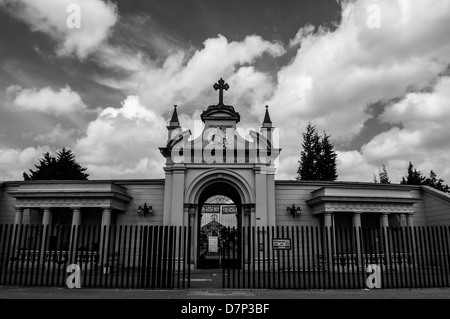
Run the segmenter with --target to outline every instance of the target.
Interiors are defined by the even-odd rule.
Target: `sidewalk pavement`
[[[152,290],[130,289],[99,289],[85,288],[77,289],[46,287],[30,287],[0,286],[0,299],[230,299],[234,300],[239,299],[264,299],[268,300],[273,299],[450,299],[450,288],[426,288],[382,289],[340,290],[279,290],[257,289],[196,289]]]

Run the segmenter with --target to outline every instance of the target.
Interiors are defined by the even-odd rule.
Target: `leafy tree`
[[[74,154],[68,149],[64,148],[58,151],[56,158],[50,155],[49,153],[43,154],[43,158],[39,160],[39,164],[35,166],[36,170],[30,169],[28,175],[25,171],[23,174],[24,180],[87,180],[89,175],[85,173],[86,169],[76,162]]]
[[[336,161],[337,155],[334,150],[334,146],[330,139],[330,135],[326,135],[325,131],[323,136],[319,136],[315,127],[309,123],[303,136],[301,156],[297,173],[297,180],[314,180],[333,181],[337,179]]]

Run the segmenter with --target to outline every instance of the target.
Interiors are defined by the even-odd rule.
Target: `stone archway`
[[[197,268],[220,268],[223,266],[229,267],[233,264],[235,268],[239,264],[240,248],[241,250],[238,234],[243,222],[242,205],[242,200],[239,193],[234,186],[223,181],[219,181],[210,184],[203,189],[199,199],[196,225],[198,230],[197,233]],[[223,199],[216,202],[219,198]]]
[[[228,169],[211,169],[197,176],[190,184],[185,193],[185,207],[188,207],[189,215],[189,225],[193,227],[192,259],[194,261],[196,268],[198,268],[199,250],[199,241],[201,214],[202,207],[206,200],[212,196],[217,195],[225,196],[231,199],[237,208],[237,212],[236,229],[245,226],[254,225],[255,215],[254,205],[255,201],[255,196],[254,191],[248,181],[240,175],[233,171]]]

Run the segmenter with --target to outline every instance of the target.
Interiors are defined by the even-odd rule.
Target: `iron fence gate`
[[[315,289],[362,289],[372,284],[384,288],[450,287],[450,257],[449,226],[424,227],[370,228],[287,227],[278,227],[247,227],[227,230],[238,234],[232,237],[234,241],[223,253],[224,257],[240,261],[239,265],[223,265],[223,288]],[[235,249],[238,243],[241,249]]]
[[[450,287],[450,231],[449,226],[384,228],[378,229],[356,228],[294,227],[280,227],[249,227],[224,229],[222,234],[220,283],[222,288],[314,289],[359,289],[367,287],[369,279],[375,281],[383,288]],[[130,288],[191,288],[191,270],[193,251],[192,233],[190,227],[158,226],[70,226],[14,225],[0,224],[0,285],[45,286],[66,286],[69,265],[76,264],[80,271],[81,287]],[[198,278],[203,288],[207,288],[208,282]],[[214,277],[211,283],[217,284],[218,277]]]
[[[14,225],[2,224],[0,228],[0,285],[42,286],[66,286],[68,276],[67,267],[72,264],[79,266],[81,287],[140,288],[189,288],[191,255],[191,231],[189,227],[159,226],[81,226],[59,226],[53,227],[38,225]]]

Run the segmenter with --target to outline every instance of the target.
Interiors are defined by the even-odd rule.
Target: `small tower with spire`
[[[182,128],[180,126],[180,125],[177,112],[177,105],[174,105],[174,110],[171,119],[169,123],[169,126],[167,126],[168,132],[168,139],[169,141],[173,138],[173,134],[172,136],[174,130]]]
[[[266,137],[268,142],[272,143],[272,135],[274,128],[272,125],[272,122],[269,113],[268,108],[270,107],[267,105],[264,107],[266,108],[265,113],[264,119],[262,124],[261,131],[262,135]]]
[[[272,123],[269,113],[268,109],[269,107],[268,105],[264,106],[266,107],[265,115],[262,126],[264,128],[272,128]]]

